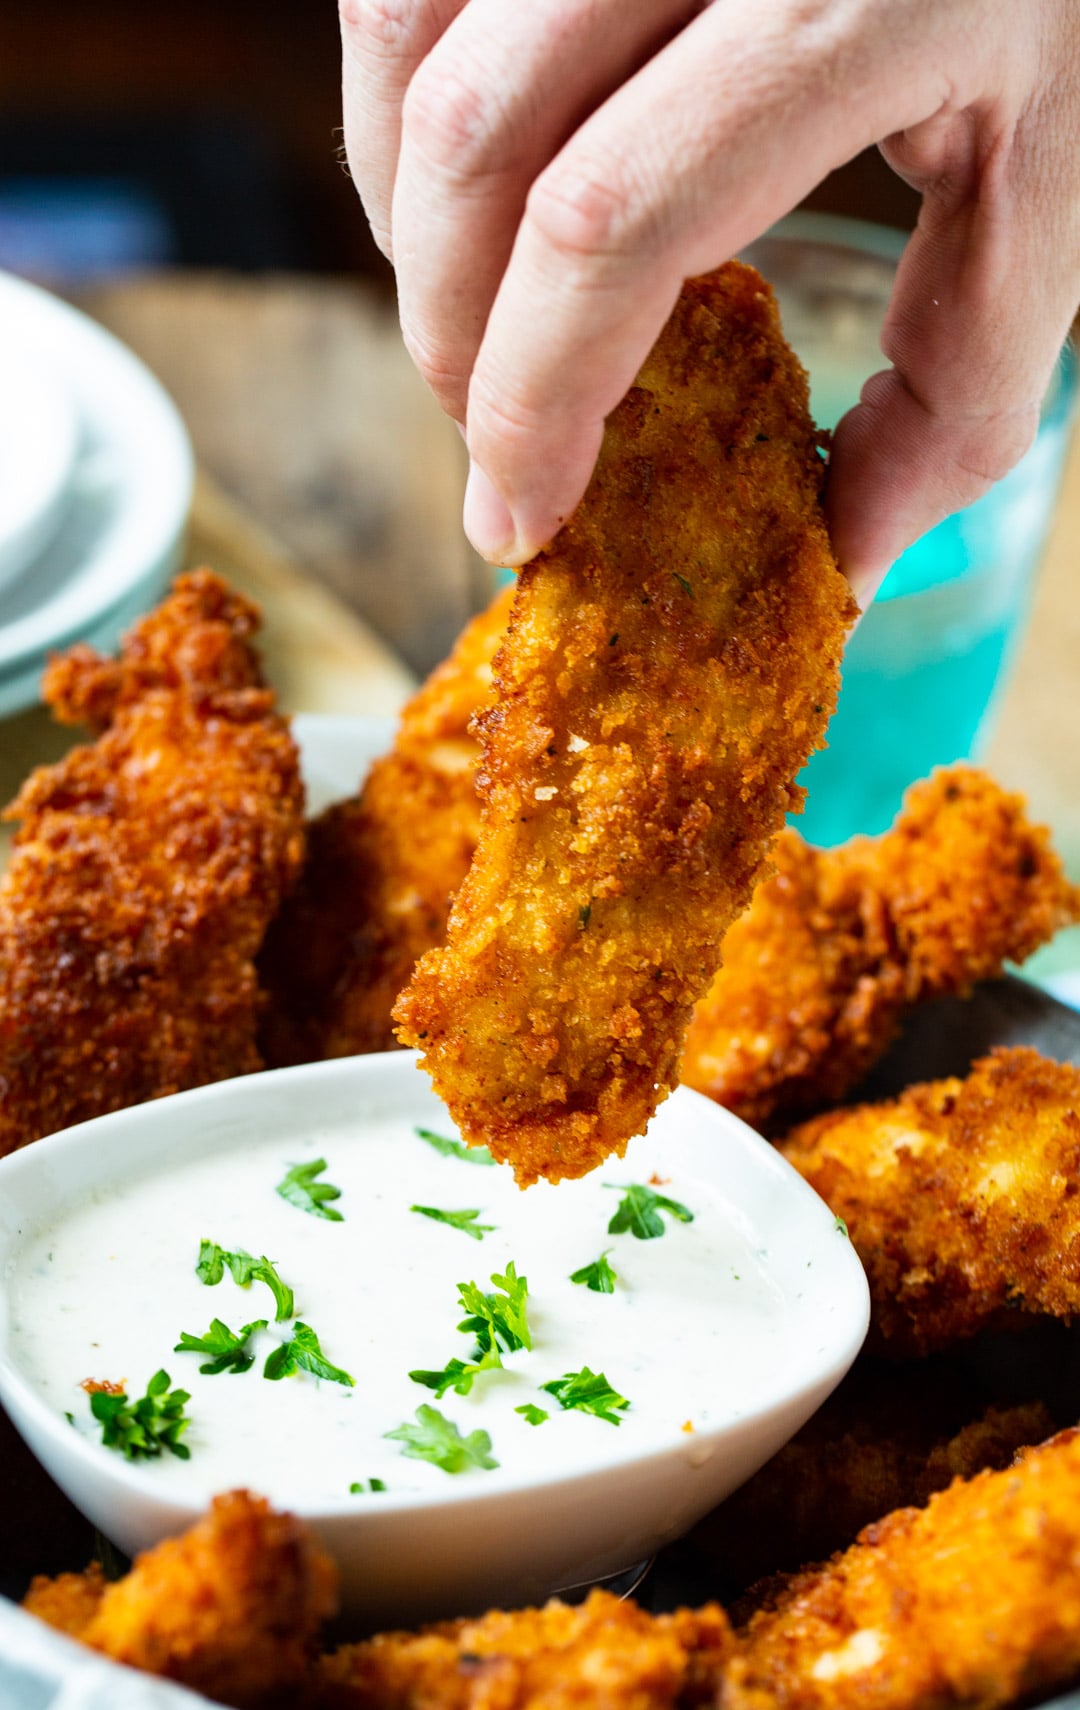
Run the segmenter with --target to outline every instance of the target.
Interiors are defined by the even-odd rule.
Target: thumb
[[[1070,184],[1065,167],[1074,150],[1057,156],[1054,192],[1017,167],[989,186],[984,175],[972,175],[961,199],[949,188],[927,190],[918,227],[901,262],[882,340],[882,350],[895,367],[868,380],[858,405],[841,420],[834,437],[827,501],[835,550],[862,606],[868,604],[892,562],[918,537],[948,515],[978,498],[1022,457],[1037,431],[1040,407],[1080,294],[1080,225],[1075,212],[1080,184]]]

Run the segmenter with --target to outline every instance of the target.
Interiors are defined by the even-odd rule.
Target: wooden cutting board
[[[236,505],[204,474],[198,476],[184,557],[185,568],[208,564],[258,603],[264,614],[264,629],[260,639],[268,677],[284,711],[394,716],[414,686],[414,680],[400,659],[335,595],[307,575],[279,543]],[[43,707],[0,722],[0,802],[10,802],[32,767],[58,760],[80,734],[56,725]],[[0,828],[0,861],[7,854],[12,827]]]

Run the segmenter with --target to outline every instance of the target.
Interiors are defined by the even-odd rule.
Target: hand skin
[[[683,278],[716,267],[798,203],[828,172],[874,142],[924,202],[901,264],[881,344],[892,369],[873,376],[835,434],[828,499],[835,550],[864,606],[895,556],[936,521],[977,497],[1019,459],[1036,431],[1039,405],[1080,296],[1080,0],[539,0],[341,0],[347,158],[378,243],[395,265],[405,343],[440,403],[464,428],[473,465],[465,500],[465,528],[480,552],[497,563],[524,563],[552,537],[586,490],[606,416],[627,390],[675,303]]]

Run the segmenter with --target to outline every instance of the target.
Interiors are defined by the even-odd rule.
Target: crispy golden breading
[[[999,1049],[975,1064],[970,1076],[911,1087],[897,1100],[836,1111],[797,1128],[780,1146],[785,1156],[844,1221],[868,1275],[872,1302],[871,1343],[893,1355],[923,1354],[970,1336],[1007,1308],[1068,1319],[1080,1309],[1080,1069],[1051,1062],[1030,1048]]]
[[[85,1576],[65,1575],[55,1582],[36,1580],[24,1604],[30,1612],[117,1661],[176,1681],[229,1705],[252,1706],[300,1684],[309,1669],[320,1627],[336,1608],[336,1571],[305,1525],[290,1515],[274,1513],[265,1501],[238,1490],[215,1499],[207,1515],[181,1537],[169,1539],[138,1558],[127,1577],[106,1586],[95,1567]]]
[[[1069,1431],[1023,1456],[1016,1468],[986,1473],[932,1497],[927,1509],[903,1509],[867,1529],[854,1547],[825,1566],[796,1576],[781,1589],[773,1608],[758,1613],[741,1636],[743,1643],[724,1671],[719,1710],[985,1710],[1048,1692],[1080,1673],[1080,1436]]]
[[[820,1560],[849,1545],[864,1527],[899,1507],[924,1505],[932,1493],[982,1470],[1007,1466],[1019,1448],[1043,1442],[1061,1423],[1041,1400],[1004,1405],[992,1402],[973,1375],[939,1358],[899,1366],[865,1355],[809,1422],[755,1475],[672,1548],[682,1578],[704,1584],[726,1604],[758,1580]]]
[[[958,765],[912,787],[893,829],[878,838],[859,838],[835,850],[814,850],[788,829],[773,849],[776,872],[757,889],[748,912],[734,924],[724,944],[724,966],[692,1017],[680,1078],[757,1126],[770,1127],[840,1101],[891,1042],[907,1009],[929,998],[967,991],[974,983],[1000,975],[1006,961],[1021,962],[1060,927],[1080,917],[1080,891],[1067,882],[1046,830],[1026,821],[1023,798],[1006,792],[980,771]]]
[[[426,954],[395,1011],[403,1041],[421,1046],[436,1087],[466,1138],[512,1163],[520,1183],[582,1175],[640,1131],[674,1084],[690,1009],[713,979],[726,929],[748,901],[784,815],[802,799],[793,777],[821,739],[835,700],[840,653],[855,606],[831,555],[818,498],[823,467],[807,410],[806,377],[783,340],[772,294],[754,271],[734,263],[687,285],[638,382],[609,420],[598,467],[583,503],[552,545],[522,571],[506,640],[495,659],[497,702],[478,717],[484,751],[478,781],[484,808],[478,852],[451,912],[447,946]]]
[[[39,1575],[33,1579],[23,1604],[26,1610],[51,1627],[73,1638],[81,1639],[100,1608],[107,1586],[100,1564],[94,1561],[83,1573],[67,1572],[52,1578]]]
[[[118,662],[104,661],[83,646],[52,662],[45,677],[44,694],[63,722],[88,721],[104,729],[97,741],[34,773],[7,814],[22,822],[0,890],[0,1155],[61,1127],[154,1097],[257,1069],[256,1028],[259,999],[253,958],[301,860],[303,796],[295,746],[261,679],[251,639],[259,614],[208,571],[179,578],[170,597],[129,634]]]
[[[478,834],[480,807],[474,780],[479,746],[469,732],[469,720],[491,690],[491,661],[507,625],[513,589],[507,589],[467,627],[448,660],[440,665],[404,710],[393,750],[374,764],[359,796],[331,807],[308,828],[308,853],[300,881],[270,931],[258,967],[271,999],[259,1038],[271,1066],[397,1047],[390,1010],[420,954],[443,941],[450,901],[468,869]]]
[[[364,1644],[348,1646],[321,1661],[313,1701],[323,1710],[676,1710],[713,1702],[718,1672],[733,1643],[729,1624],[718,1605],[656,1617],[607,1593],[594,1591],[579,1609],[555,1601],[540,1609],[488,1613],[481,1618],[432,1626],[417,1633],[386,1633]]]

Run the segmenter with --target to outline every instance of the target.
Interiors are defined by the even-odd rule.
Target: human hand
[[[1080,294],[1080,0],[540,0],[341,0],[347,157],[378,243],[395,264],[405,344],[443,407],[464,427],[472,462],[464,524],[478,550],[497,563],[523,563],[547,542],[581,499],[596,460],[606,416],[626,391],[670,312],[685,277],[711,269],[760,234],[836,166],[877,141],[892,167],[923,194],[921,218],[902,260],[881,344],[892,369],[874,376],[835,433],[827,501],[836,554],[865,605],[894,557],[931,525],[985,491],[1024,452],[1037,427],[1039,406]]]

